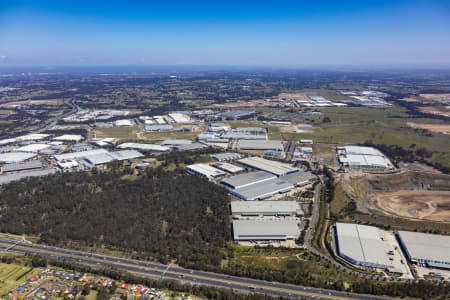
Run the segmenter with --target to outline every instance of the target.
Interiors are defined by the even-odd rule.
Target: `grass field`
[[[316,144],[322,144],[318,149],[326,154],[331,152],[333,146],[338,145],[361,143],[369,140],[376,144],[397,145],[407,149],[414,143],[416,148],[424,147],[430,151],[438,152],[428,160],[434,162],[440,162],[450,167],[450,138],[446,135],[438,133],[425,133],[409,127],[406,123],[411,122],[427,124],[443,124],[443,121],[428,119],[413,119],[408,116],[405,109],[398,107],[385,109],[361,108],[330,108],[322,109],[322,111],[332,122],[322,124],[317,127],[314,133],[284,133],[277,129],[272,130],[269,128],[271,138],[288,139],[312,138]]]
[[[193,132],[158,132],[154,133],[144,133],[142,134],[142,138],[149,141],[161,141],[167,139],[183,139],[194,140],[198,134],[199,133]]]
[[[17,287],[26,281],[30,278],[42,271],[41,269],[37,268],[28,267],[15,264],[8,264],[0,263],[0,297],[3,297],[7,295],[9,291]]]
[[[95,132],[95,136],[98,138],[102,138],[109,137],[121,139],[134,139],[138,138],[139,127],[135,126],[132,126],[128,127],[118,127],[106,128],[96,129]]]

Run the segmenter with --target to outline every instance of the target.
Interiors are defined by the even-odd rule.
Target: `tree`
[[[85,296],[89,295],[89,294],[91,290],[90,285],[86,283],[83,287],[82,290],[81,294]]]

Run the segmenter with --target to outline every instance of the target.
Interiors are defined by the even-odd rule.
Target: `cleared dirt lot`
[[[56,106],[63,105],[64,101],[61,99],[50,99],[48,100],[33,100],[17,101],[4,103],[0,105],[0,107],[8,108],[12,108],[16,107],[20,105],[41,105]]]
[[[444,116],[449,117],[450,115],[450,110],[442,108],[432,107],[428,107],[429,106],[425,107],[421,107],[420,110],[421,111],[425,113],[427,113],[431,114]]]
[[[438,102],[446,104],[450,103],[450,93],[446,93],[442,94],[420,94],[419,96],[423,98],[425,101],[434,102]]]
[[[413,128],[417,128],[429,130],[429,131],[434,132],[446,134],[450,134],[450,124],[422,124],[410,122],[405,123],[410,127]]]
[[[409,218],[446,222],[450,222],[450,191],[439,191],[417,190],[403,190],[394,192],[378,193],[373,194],[372,196],[376,206],[380,209],[389,214]]]

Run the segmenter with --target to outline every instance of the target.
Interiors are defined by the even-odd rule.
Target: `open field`
[[[445,93],[441,94],[420,94],[419,96],[427,102],[437,102],[446,104],[450,104],[450,93]]]
[[[16,101],[0,104],[0,107],[9,108],[13,108],[19,105],[44,105],[55,106],[59,106],[64,104],[64,101],[61,99],[51,99],[47,100],[32,100]]]
[[[281,93],[276,97],[284,99],[301,100],[308,100],[307,96],[303,93]]]
[[[337,145],[363,143],[370,140],[375,144],[397,145],[407,149],[414,144],[416,148],[424,147],[429,151],[439,152],[440,159],[446,166],[450,167],[450,150],[450,140],[447,136],[439,134],[421,134],[405,124],[407,122],[413,122],[418,124],[422,124],[448,125],[441,121],[429,119],[423,119],[411,118],[406,112],[406,110],[400,107],[395,107],[387,109],[359,108],[327,108],[322,110],[326,116],[330,118],[331,122],[322,124],[316,128],[315,132],[311,134],[306,133],[300,134],[282,134],[285,135],[294,135],[293,137],[309,138],[313,139],[315,143],[322,143],[332,145]],[[426,160],[434,161],[433,157]]]
[[[450,117],[450,109],[441,108],[437,107],[432,107],[429,106],[425,107],[421,107],[420,110],[421,111],[425,113],[433,114],[435,115],[439,115],[443,116]]]
[[[96,137],[98,138],[102,138],[109,137],[121,139],[137,139],[138,137],[139,127],[137,126],[132,126],[128,127],[117,127],[107,128],[95,129],[94,132]]]
[[[0,110],[0,115],[4,116],[8,116],[16,114],[16,112],[12,110]]]
[[[0,297],[6,296],[9,291],[17,287],[26,281],[30,278],[42,271],[41,269],[29,267],[13,264],[8,264],[0,263]]]
[[[406,124],[412,128],[417,128],[429,130],[429,131],[434,132],[446,134],[449,134],[450,132],[450,124],[422,124],[411,122],[407,122]]]
[[[139,133],[138,136],[143,139],[150,141],[161,141],[167,139],[183,139],[194,140],[198,134],[199,133],[193,132],[154,132],[150,133]]]
[[[373,195],[376,204],[380,209],[389,214],[404,217],[418,219],[422,219],[434,221],[439,221],[450,222],[450,191],[438,191],[416,190],[404,190],[400,191],[384,193],[377,193]]]

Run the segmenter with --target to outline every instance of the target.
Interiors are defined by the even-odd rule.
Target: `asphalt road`
[[[135,260],[102,255],[35,244],[24,242],[17,243],[18,240],[0,239],[0,250],[23,254],[37,254],[51,258],[62,259],[92,266],[105,266],[127,271],[155,278],[175,279],[188,283],[230,289],[241,292],[250,292],[261,293],[274,296],[282,296],[296,299],[391,299],[386,297],[349,293],[337,291],[273,282],[209,272],[187,269],[176,266],[159,264],[152,262]]]

